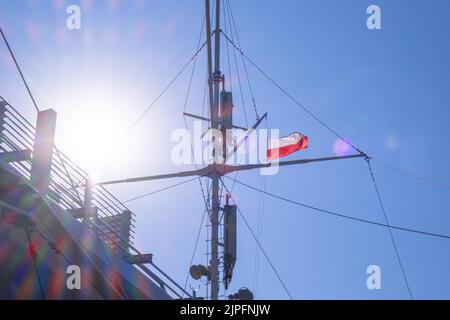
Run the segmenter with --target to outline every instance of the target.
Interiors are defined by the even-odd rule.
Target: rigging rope
[[[221,32],[226,40],[230,42],[232,46],[234,46],[248,62],[249,62],[267,79],[297,105],[318,122],[333,134],[352,148],[361,154],[366,154],[356,146],[342,136],[321,120],[312,112],[307,108],[280,85],[274,80],[263,70],[252,60],[241,50],[239,46],[234,43],[222,30]]]
[[[124,136],[130,132],[146,114],[149,111],[154,107],[159,100],[166,92],[176,80],[177,80],[190,64],[198,55],[206,45],[206,40],[203,44],[187,62],[175,76],[162,91],[152,102],[142,113],[125,132],[123,135]]]
[[[37,112],[39,112],[39,109],[33,95],[23,74],[15,56],[3,31],[1,27],[0,28],[0,32],[3,39],[7,47],[12,58],[19,73],[25,86],[30,97]]]
[[[189,82],[186,96],[183,109],[183,112],[185,112],[187,107],[189,96],[193,78],[195,72],[197,61],[197,54],[194,59],[193,65],[191,73]],[[204,15],[204,18],[202,24],[200,33],[197,44],[197,51],[199,50],[202,37],[204,28],[205,26],[205,21],[206,17]]]
[[[205,216],[207,212],[207,208],[205,208],[205,209],[203,212],[201,222],[198,230],[196,239],[193,251],[190,262],[189,266],[192,266],[195,256],[201,231],[203,227]],[[186,291],[186,289],[189,277],[189,272],[188,270],[184,286],[184,290],[183,291]],[[184,292],[183,293],[183,298],[184,296]]]
[[[240,96],[243,109],[245,124],[248,129],[249,126],[248,119],[244,97],[239,68],[236,56],[236,49],[232,46],[233,52],[234,62],[238,81]],[[225,7],[223,11],[224,22],[225,32],[228,33],[228,25],[233,38],[233,29],[231,25],[231,20],[230,13],[228,9],[228,4],[224,1]],[[228,61],[228,65],[230,81],[230,88],[233,92],[231,77],[231,67],[229,49],[229,44],[230,43],[226,42],[227,55]],[[239,173],[238,170],[235,174],[234,178],[237,179]],[[239,158],[239,163],[244,155],[241,154]],[[234,182],[231,188],[232,193],[235,185]],[[255,112],[257,120],[258,120],[258,114],[259,113]],[[252,97],[253,99],[253,94],[251,91]],[[237,29],[236,32],[237,35]],[[221,192],[222,195],[222,189]],[[227,18],[228,15],[228,20]]]
[[[193,79],[195,72],[197,61],[197,54],[194,59],[194,61],[192,69],[188,86],[185,99],[183,110],[183,114],[186,111]],[[209,205],[206,198],[205,194],[201,177],[198,177],[198,179],[200,187],[204,202],[207,207],[209,214]],[[206,16],[204,16],[199,37],[198,39],[197,48],[197,53],[199,50],[203,32],[205,26]],[[194,150],[191,142],[190,148],[191,150],[191,155],[194,159],[194,161],[196,169],[198,169],[198,167],[196,163],[195,162]],[[189,131],[185,115],[183,119],[185,125],[186,131]]]
[[[354,221],[373,225],[381,227],[387,227],[398,230],[406,232],[419,234],[427,236],[441,238],[446,239],[450,239],[450,235],[441,234],[435,233],[414,229],[393,225],[389,225],[370,220],[350,216],[342,214],[332,211],[323,209],[309,205],[298,202],[294,200],[289,199],[257,188],[226,176],[223,176],[226,178],[250,189],[257,191],[286,202],[299,206],[330,215],[345,219]]]
[[[205,81],[203,93],[202,106],[202,114],[201,112],[202,117],[204,117],[205,111],[206,100],[208,85],[208,81],[209,77],[208,74],[208,70],[206,70],[205,77]],[[209,119],[209,115],[208,113],[208,117]],[[209,107],[208,110],[209,112]]]
[[[390,236],[396,255],[406,286],[411,300],[413,300],[413,296],[410,287],[403,265],[392,231],[389,223],[384,204],[383,203],[380,192],[377,185],[372,168],[370,161],[370,159],[366,159],[370,173],[374,186],[380,205]]]
[[[252,235],[258,246],[268,262],[275,274],[279,281],[282,285],[287,294],[290,298],[293,301],[293,297],[290,292],[271,260],[267,254],[259,240],[254,232],[243,214],[240,209],[239,206],[235,205],[239,214]],[[220,181],[221,180],[223,185],[233,201],[236,204],[236,202],[225,184],[221,178]]]
[[[201,177],[197,177],[193,179],[198,179],[201,190],[202,195],[205,205],[199,229],[197,235],[191,259],[189,266],[191,266],[193,263],[198,245],[199,239],[203,225],[206,213],[210,216],[209,201],[209,188],[207,187],[208,196],[205,196],[205,194]],[[184,104],[183,113],[186,111],[192,83],[194,74],[196,69],[197,57],[195,57],[193,67],[191,73],[187,91],[185,100]],[[203,98],[202,112],[202,116],[203,116],[206,98],[206,91],[208,83],[209,76],[207,71],[206,77],[204,93]],[[200,44],[206,20],[206,16],[205,14],[202,24],[197,46],[200,46]],[[183,289],[183,299],[184,297],[184,293],[186,290],[190,272],[188,271],[186,276],[185,283]],[[194,152],[192,142],[190,146],[191,150],[191,155],[194,159]],[[185,115],[183,118],[186,130],[188,130],[188,127]],[[197,163],[195,165],[196,169],[198,169]]]
[[[258,220],[258,233],[257,235],[259,239],[262,239],[263,226],[264,220],[264,214],[266,195],[264,194],[259,194],[261,195],[260,200],[260,208]],[[258,282],[260,259],[260,253],[261,252],[257,251],[257,256],[255,260],[254,286],[255,294],[256,295],[257,294]],[[263,182],[263,186],[262,190],[266,192],[266,176],[262,176]],[[269,126],[268,121],[268,117],[266,117],[265,120],[265,128],[267,129]],[[235,184],[235,182],[233,182],[233,187]],[[235,179],[237,178],[236,176]]]
[[[227,63],[229,76],[230,90],[232,93],[233,91],[232,81],[231,78],[232,74],[231,69],[231,62],[229,48],[229,44],[230,43],[226,42],[226,43]],[[227,20],[226,11],[224,10],[222,10],[223,14],[223,18],[224,22],[225,32],[227,33],[228,27],[227,29],[228,24]]]
[[[250,62],[261,74],[280,90],[297,105],[333,134],[352,148],[361,154],[365,154],[364,152],[342,136],[321,120],[304,105],[283,88],[242,51],[239,41],[237,46],[234,42],[232,37],[231,40],[226,34],[222,32],[227,41],[231,43],[241,54],[243,58]],[[442,237],[441,235],[398,227],[390,226],[381,197],[370,163],[370,158],[367,156],[367,161],[376,192],[385,220],[386,224],[383,226],[388,228],[393,245],[408,291],[410,298],[413,299],[413,297],[406,275],[392,231],[392,228],[405,231],[420,233],[426,235],[430,235]],[[380,164],[391,169],[413,177],[422,181],[446,188],[450,188],[449,186],[412,174],[376,160]],[[329,213],[350,219],[356,220],[363,222],[382,225],[374,222],[342,215],[319,209],[319,211]],[[288,199],[276,196],[280,199],[286,200]],[[318,208],[308,207],[312,209],[318,210]]]
[[[166,190],[185,184],[194,180],[199,179],[196,177],[189,179],[172,185],[162,188],[156,190],[149,193],[144,194],[139,196],[137,196],[121,202],[122,203],[126,203],[140,199]]]
[[[163,188],[161,188],[156,190],[148,193],[133,197],[121,202],[118,202],[108,206],[99,206],[99,208],[106,210],[110,208],[114,208],[116,206],[130,202],[161,192],[187,183],[197,179],[199,178],[196,177],[189,179]]]
[[[244,117],[246,125],[247,128],[248,126],[248,120],[246,106],[243,91],[239,69],[239,67],[236,55],[236,50],[233,45],[233,55],[236,72],[237,77],[238,81],[240,96],[243,109]],[[232,38],[233,39],[234,39],[233,30],[231,26],[230,16],[228,19],[225,19],[225,28],[227,31],[227,23],[229,23],[230,25],[230,34]],[[228,49],[228,42],[226,42],[227,46]],[[224,9],[227,9],[226,5]],[[226,10],[224,10],[224,14]],[[231,78],[231,74],[230,72],[230,76]]]
[[[441,188],[450,189],[450,185],[435,181],[428,178],[417,175],[412,173],[393,166],[383,162],[377,159],[372,157],[372,160],[381,165],[394,171],[396,171],[404,175],[409,176],[413,178],[429,184],[434,185]]]
[[[261,193],[260,196],[258,215],[257,228],[257,237],[262,240],[263,224],[264,218],[265,198],[265,194]],[[257,249],[259,248],[257,246],[255,252],[254,270],[253,287],[255,296],[257,295],[258,281],[259,272],[260,258],[260,253]],[[262,176],[262,186],[263,184],[262,190],[265,191],[266,189],[266,176]]]
[[[244,58],[242,54],[241,55],[242,61],[247,81],[247,82],[251,96],[254,110],[256,116],[256,120],[260,119],[256,104],[252,86],[251,84],[249,75],[246,63]],[[234,28],[238,45],[242,48],[239,36],[238,31],[231,6],[230,0],[226,0],[225,2],[227,9],[228,13],[231,17],[231,20],[233,23]]]
[[[424,235],[446,238],[450,238],[447,236],[400,227],[392,226],[389,224],[387,216],[375,178],[370,163],[370,159],[368,156],[366,160],[367,160],[372,179],[385,220],[386,224],[382,224],[367,220],[352,217],[343,215],[333,212],[301,204],[279,196],[274,196],[277,198],[310,208],[316,210],[344,218],[366,223],[374,224],[388,228],[390,236],[408,291],[410,298],[413,299],[413,297],[400,256],[392,231],[394,229],[410,232],[418,233]],[[283,88],[242,51],[240,43],[237,46],[232,39],[222,32],[227,41],[231,43],[233,47],[241,53],[242,57],[248,61],[267,79],[303,110],[342,141],[361,154],[365,154],[363,151],[342,136],[321,120],[304,105]],[[422,181],[446,188],[450,188],[449,186],[415,175],[409,173],[378,161],[377,162],[391,169],[413,177]],[[257,190],[266,193],[265,190]]]

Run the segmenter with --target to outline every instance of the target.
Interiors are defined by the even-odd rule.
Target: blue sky
[[[447,16],[450,9],[449,1],[362,1],[277,1],[231,1],[243,49],[249,57],[332,128],[380,161],[445,184],[450,181],[448,141],[450,57]],[[82,166],[92,170],[97,179],[105,180],[186,170],[193,167],[173,165],[170,158],[172,130],[184,127],[182,114],[191,68],[186,71],[154,107],[128,134],[122,135],[195,52],[203,17],[203,1],[158,1],[154,0],[106,1],[14,1],[0,0],[0,20],[41,109],[53,108],[58,112],[57,145]],[[333,298],[376,299],[405,299],[409,297],[387,229],[322,215],[257,193],[236,184],[233,197],[255,231],[262,215],[261,242],[295,299]],[[359,159],[284,168],[275,176],[261,177],[257,171],[238,174],[238,180],[300,202],[362,218],[384,222],[366,164]],[[198,182],[193,182],[128,204],[138,217],[136,247],[155,255],[155,261],[179,282],[184,283],[203,211],[203,202]],[[374,163],[373,168],[391,224],[449,235],[449,189],[428,184]],[[449,240],[393,231],[414,298],[450,298]],[[307,150],[291,155],[290,159],[334,155],[335,137],[286,97],[249,64],[249,73],[259,113],[269,112],[268,126],[287,134],[297,130],[309,136],[310,146]],[[286,294],[264,257],[260,257],[258,277],[254,281],[256,245],[243,222],[239,220],[238,260],[229,294],[248,286],[258,298],[286,299]],[[5,47],[0,45],[0,94],[33,122],[35,112]],[[197,60],[187,111],[201,114],[206,67],[205,51]],[[122,200],[182,181],[170,180],[114,186],[111,190]],[[233,84],[236,123],[246,125],[234,69],[229,76],[226,46],[222,44],[223,71]],[[82,30],[66,30],[66,7],[71,4],[79,4],[82,12]],[[371,31],[366,28],[366,8],[371,4],[379,4],[382,14],[382,30]],[[382,290],[368,290],[366,268],[373,264],[380,265],[382,274]],[[194,263],[206,263],[206,231],[203,227]],[[247,117],[251,124],[255,119],[248,87],[243,83]],[[190,279],[188,285],[201,285],[200,295],[204,294],[204,285]]]

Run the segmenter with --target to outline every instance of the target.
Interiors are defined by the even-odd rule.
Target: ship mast
[[[212,133],[213,153],[213,162],[204,167],[194,170],[108,181],[97,183],[99,185],[106,185],[173,178],[197,176],[211,179],[210,221],[211,227],[211,238],[209,239],[211,247],[211,254],[208,266],[191,266],[195,269],[191,275],[194,279],[198,279],[202,276],[207,276],[210,284],[210,300],[218,300],[220,288],[219,257],[219,245],[225,245],[219,242],[219,210],[224,210],[224,217],[229,215],[225,208],[229,209],[228,200],[224,208],[220,207],[219,183],[222,176],[235,172],[266,168],[274,165],[270,162],[266,163],[235,165],[228,165],[227,160],[241,145],[244,140],[239,142],[231,153],[227,152],[226,147],[225,130],[231,128],[238,128],[246,131],[245,138],[260,125],[263,119],[267,118],[267,112],[250,128],[244,128],[236,126],[232,123],[232,104],[231,97],[226,98],[227,92],[223,91],[223,100],[221,96],[220,85],[225,81],[220,69],[220,8],[221,0],[215,0],[215,24],[213,32],[211,25],[211,13],[210,0],[205,0],[206,43],[207,51],[208,83],[208,89],[210,113],[210,119],[184,112],[183,115],[204,121],[208,121],[210,130],[223,133],[220,143],[214,140],[216,135]],[[357,150],[357,154],[309,159],[302,159],[286,161],[278,161],[275,166],[287,166],[356,158],[369,158],[363,151]],[[224,146],[223,157],[215,147],[220,145]],[[234,261],[226,273],[230,273],[234,267]],[[230,281],[232,277],[228,274],[226,281]],[[212,42],[214,35],[214,57]],[[230,255],[225,253],[223,259]]]
[[[210,120],[210,128],[213,130],[219,130],[220,116],[220,83],[222,80],[220,68],[220,0],[216,0],[215,11],[215,25],[214,36],[215,40],[214,51],[214,72],[212,72],[212,56],[210,6],[210,0],[205,0],[206,28],[208,71],[209,82]],[[219,293],[219,259],[218,254],[219,240],[218,236],[219,232],[219,181],[220,175],[216,172],[209,176],[212,182],[211,197],[211,212],[210,216],[211,228],[211,257],[209,269],[210,274],[211,296],[211,300],[217,300]],[[214,163],[217,163],[218,157],[214,153],[213,158]]]

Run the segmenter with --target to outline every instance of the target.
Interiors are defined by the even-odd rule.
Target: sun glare
[[[75,132],[77,136],[71,143],[71,147],[76,156],[83,164],[87,169],[93,178],[98,177],[101,173],[103,167],[107,166],[107,163],[118,156],[116,151],[118,147],[115,142],[119,139],[120,129],[120,121],[118,117],[111,113],[96,110],[90,113],[90,115],[81,119],[73,119]]]
[[[123,152],[120,147],[121,141],[126,128],[127,122],[124,118],[124,104],[127,100],[123,97],[118,97],[118,93],[105,91],[100,88],[84,91],[80,96],[72,97],[70,103],[65,103],[64,109],[60,112],[59,123],[57,131],[57,141],[72,159],[90,174],[92,178],[97,179],[113,164],[119,162],[123,156]]]

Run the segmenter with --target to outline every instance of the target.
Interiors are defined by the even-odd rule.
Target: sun
[[[129,123],[124,119],[124,115],[126,108],[127,98],[119,94],[113,90],[108,90],[102,85],[91,86],[90,88],[79,91],[81,94],[71,97],[69,101],[64,103],[64,107],[58,110],[57,145],[73,160],[82,168],[88,172],[91,178],[98,179],[102,177],[113,165],[123,160],[124,153],[120,146],[124,138],[124,134]]]
[[[117,142],[120,138],[120,131],[121,123],[118,116],[110,111],[98,110],[91,111],[89,116],[81,119],[73,119],[76,134],[70,143],[75,155],[93,178],[97,178],[102,175],[102,170],[113,160],[119,156],[119,151],[120,147]]]

